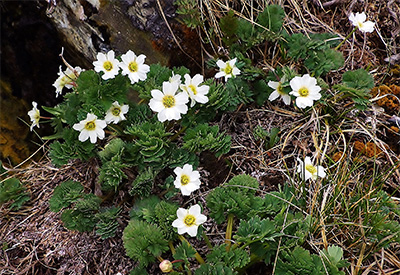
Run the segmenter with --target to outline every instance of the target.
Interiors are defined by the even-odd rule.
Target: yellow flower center
[[[189,176],[185,175],[182,175],[181,178],[181,184],[183,185],[187,185],[188,184],[190,180]]]
[[[104,62],[103,66],[106,71],[111,71],[113,68],[113,64],[109,61],[105,61],[107,62]]]
[[[163,97],[162,101],[163,105],[167,108],[171,108],[171,107],[175,106],[175,100],[174,96],[170,95],[167,95]]]
[[[119,116],[121,112],[121,109],[117,107],[114,107],[111,111],[112,115],[117,116]]]
[[[190,226],[195,225],[196,219],[193,215],[189,214],[184,218],[184,222],[186,226]]]
[[[233,69],[230,65],[229,62],[224,69],[225,74],[228,75],[232,74]]]
[[[85,127],[85,129],[90,131],[95,130],[96,126],[95,122],[93,121],[90,121],[86,122],[84,129]]]
[[[318,173],[317,172],[317,168],[310,164],[306,164],[308,165],[305,165],[305,169],[311,173],[312,174]]]
[[[128,67],[131,72],[137,72],[138,70],[138,65],[136,61],[133,61],[129,63]]]
[[[195,86],[191,84],[188,86],[195,96],[197,94],[197,90]]]
[[[284,95],[285,94],[283,90],[282,84],[279,82],[279,84],[277,88],[277,90],[280,95]]]
[[[309,95],[309,91],[308,88],[304,87],[303,87],[301,88],[300,88],[298,92],[301,97],[306,97]]]

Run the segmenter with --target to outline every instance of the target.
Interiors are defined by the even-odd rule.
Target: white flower
[[[156,89],[151,91],[152,98],[149,103],[150,108],[159,114],[157,116],[159,121],[163,122],[167,120],[178,120],[181,118],[181,114],[186,114],[188,109],[186,104],[189,100],[187,94],[182,92],[175,94],[178,90],[178,83],[176,82],[172,83],[168,82],[163,82],[163,91],[158,90]]]
[[[357,12],[356,14],[352,13],[350,14],[349,19],[352,22],[353,26],[357,27],[363,32],[373,32],[375,23],[371,21],[365,21],[366,19],[366,15],[364,12],[360,13]]]
[[[97,56],[97,60],[93,62],[95,72],[104,72],[102,78],[105,80],[114,78],[118,73],[119,71],[119,61],[115,58],[115,54],[113,50],[111,50],[106,54],[102,53],[98,53]]]
[[[293,90],[288,94],[296,96],[296,105],[300,108],[312,107],[314,100],[318,100],[321,98],[321,94],[319,93],[321,89],[317,84],[316,79],[307,74],[300,77],[296,76],[290,81],[290,85]]]
[[[307,180],[311,178],[312,180],[316,180],[318,176],[319,177],[323,178],[326,176],[325,169],[321,166],[314,166],[311,161],[310,157],[306,156],[303,163],[299,158],[297,159],[299,163],[297,171],[300,175],[302,179],[303,180]]]
[[[287,105],[290,105],[291,99],[290,95],[286,94],[283,90],[282,83],[284,83],[286,80],[285,75],[279,82],[271,81],[268,82],[268,86],[274,89],[274,90],[270,95],[268,99],[271,101],[272,101],[278,98],[279,96],[282,97],[283,102]]]
[[[29,111],[28,114],[31,120],[32,124],[30,127],[30,131],[32,131],[33,127],[36,126],[39,128],[40,128],[39,126],[40,112],[37,108],[37,103],[33,101],[32,103],[33,107],[32,110]]]
[[[224,77],[226,82],[227,81],[229,77],[230,78],[240,74],[240,70],[236,67],[235,62],[236,64],[236,58],[235,58],[224,63],[222,60],[218,60],[216,63],[218,66],[220,71],[215,75],[215,79],[216,78]]]
[[[172,72],[172,76],[169,78],[169,82],[172,83],[176,83],[174,82],[178,83],[178,87],[181,83],[181,75],[177,74],[176,76],[174,73],[175,72]]]
[[[59,69],[59,73],[58,74],[59,76],[53,84],[53,85],[56,89],[56,97],[61,94],[64,87],[70,89],[73,87],[73,83],[77,80],[77,75],[81,74],[82,69],[78,66],[72,69],[75,71],[71,71],[69,67],[63,73],[62,68],[60,65]]]
[[[138,56],[134,55],[136,54],[130,50],[127,53],[121,56],[122,62],[118,64],[121,67],[123,76],[124,75],[128,75],[129,78],[131,82],[131,84],[133,84],[140,81],[146,80],[147,76],[147,74],[150,70],[150,67],[144,63],[146,56],[142,54]]]
[[[192,165],[188,164],[184,164],[183,168],[177,167],[174,170],[175,175],[176,173],[176,178],[174,182],[175,187],[180,189],[182,193],[182,195],[187,196],[188,196],[194,191],[200,188],[200,175],[198,171],[194,170],[193,169]]]
[[[88,112],[86,119],[81,121],[80,122],[73,125],[73,129],[74,129],[81,132],[78,138],[80,142],[82,142],[86,141],[89,137],[91,143],[96,143],[98,137],[99,139],[103,139],[105,135],[105,133],[103,129],[107,126],[107,123],[103,120],[98,120],[96,115],[89,113]]]
[[[184,74],[185,84],[181,84],[180,87],[183,91],[187,92],[187,93],[191,99],[191,107],[193,107],[194,106],[196,102],[203,103],[207,103],[209,98],[205,95],[209,92],[209,86],[205,85],[199,86],[203,81],[203,76],[199,74],[196,74],[192,79],[189,74]]]
[[[128,113],[129,107],[128,105],[124,105],[120,106],[120,105],[116,100],[108,110],[106,114],[105,119],[106,123],[112,123],[117,124],[119,121],[126,120],[124,114]]]
[[[178,219],[174,220],[172,224],[172,226],[177,228],[178,230],[178,234],[183,235],[184,233],[188,233],[191,237],[195,237],[197,234],[198,226],[205,222],[207,218],[205,215],[201,214],[201,209],[199,205],[192,205],[188,210],[183,208],[179,208],[177,211],[177,215]]]

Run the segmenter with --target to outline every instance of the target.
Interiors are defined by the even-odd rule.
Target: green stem
[[[355,27],[348,35],[335,49],[336,50],[337,50],[342,46],[344,42],[348,40],[353,33],[359,28],[357,27]]]
[[[203,238],[206,244],[209,249],[212,249],[213,247],[210,242],[208,237],[204,232],[203,230]]]
[[[225,238],[225,242],[227,245],[226,250],[228,251],[230,250],[232,235],[233,223],[234,215],[229,213],[227,221],[227,226]]]
[[[168,244],[172,254],[174,255],[176,252],[176,251],[171,240],[170,242],[169,240]]]
[[[204,260],[198,252],[192,247],[196,252],[195,255],[196,260],[201,264],[205,264],[205,261]],[[178,236],[178,237],[181,241],[185,241],[189,246],[193,246],[187,241],[187,239],[181,235]]]

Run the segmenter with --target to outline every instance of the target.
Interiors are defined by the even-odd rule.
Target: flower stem
[[[214,248],[213,247],[210,242],[208,237],[203,231],[203,235],[202,233],[205,242],[208,248],[210,249]]]
[[[232,234],[233,224],[234,215],[232,214],[230,214],[228,215],[227,226],[225,238],[225,242],[227,245],[226,250],[228,251],[230,250]]]
[[[195,250],[196,251],[195,256],[196,260],[201,264],[204,264],[205,262],[204,260],[199,253]],[[191,246],[191,245],[187,240],[186,238],[181,235],[179,235],[178,238],[182,241],[184,241]]]
[[[354,27],[354,28],[341,43],[336,47],[335,46],[335,50],[337,50],[342,46],[344,42],[348,40],[353,33],[358,29],[358,27]]]
[[[170,242],[169,240],[168,244],[173,255],[177,252],[176,251],[171,240]]]

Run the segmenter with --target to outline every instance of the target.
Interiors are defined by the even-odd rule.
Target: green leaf
[[[238,274],[237,272],[228,267],[223,264],[212,265],[210,264],[203,264],[195,271],[195,275],[211,275],[209,274],[216,275],[233,275]]]
[[[257,19],[257,23],[258,23],[274,33],[276,33],[280,31],[282,27],[285,14],[284,10],[281,6],[277,5],[270,5],[265,7],[264,11],[258,15]]]
[[[119,216],[121,209],[118,207],[113,207],[109,208],[101,209],[100,212],[95,214],[95,217],[97,221],[96,228],[96,234],[100,236],[103,240],[112,237],[114,237],[119,224],[117,220]]]
[[[219,128],[217,125],[213,126],[210,126],[206,124],[200,124],[195,127],[187,129],[186,134],[183,139],[184,141],[182,148],[194,153],[200,152],[208,150],[214,152],[217,158],[218,157],[230,151],[231,141],[230,136],[225,136],[223,133],[219,134]]]
[[[162,253],[168,250],[168,243],[159,227],[153,224],[150,224],[146,222],[134,219],[129,222],[128,226],[124,229],[123,236],[123,240],[125,249],[127,255],[138,262],[139,266],[145,267],[145,266],[156,261],[156,257],[161,256]]]
[[[180,245],[176,248],[176,250],[175,254],[173,254],[174,259],[178,260],[182,260],[186,261],[190,258],[194,258],[195,256],[196,250],[189,244],[185,241],[182,241]]]
[[[22,205],[26,202],[30,200],[30,195],[26,192],[26,188],[21,184],[20,180],[14,177],[12,177],[0,182],[0,205],[7,202],[12,201],[13,201],[11,205],[10,206],[11,209],[15,208],[16,209],[20,209]]]
[[[227,244],[221,244],[223,245],[215,246],[213,249],[207,256],[207,262],[214,265],[221,264],[231,268],[236,269],[241,268],[247,265],[250,261],[250,257],[247,251],[239,248],[233,249],[227,251]]]
[[[54,189],[53,194],[49,201],[50,209],[51,211],[56,212],[60,211],[61,209],[69,206],[74,202],[75,202],[81,198],[83,197],[82,193],[84,189],[84,188],[79,182],[71,181],[73,180],[69,180],[67,181],[62,183]]]
[[[362,69],[357,69],[359,70],[352,71],[348,71],[343,74],[342,79],[343,84],[347,86],[348,87],[359,90],[368,91],[374,87],[374,80],[373,78],[366,70]]]

